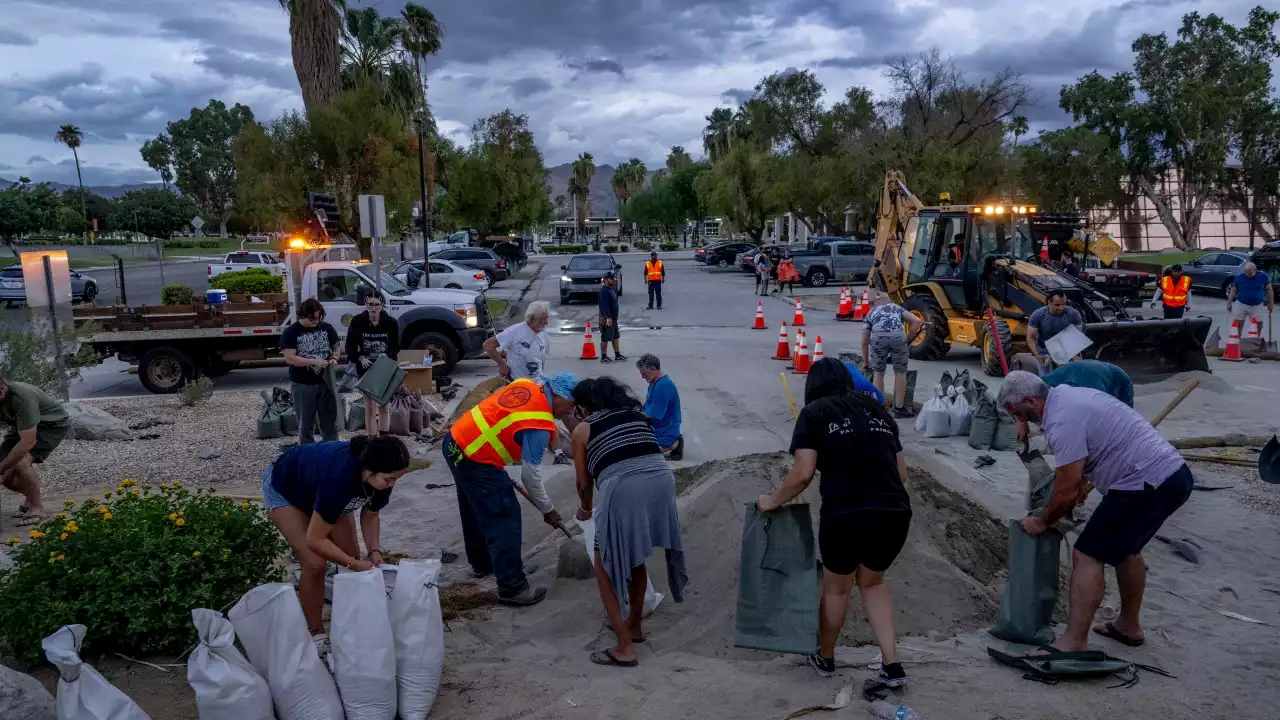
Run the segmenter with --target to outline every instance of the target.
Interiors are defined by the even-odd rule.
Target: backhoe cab
[[[891,171],[886,177],[877,235],[876,264],[868,283],[889,293],[893,300],[928,324],[911,349],[912,358],[933,361],[946,355],[953,343],[981,348],[984,372],[1002,377],[1001,349],[1006,360],[1029,349],[1026,344],[1028,315],[1046,304],[1049,293],[1060,289],[1084,319],[1084,333],[1094,342],[1082,355],[1118,364],[1139,382],[1187,370],[1209,370],[1203,349],[1211,319],[1153,320],[1129,318],[1122,303],[1039,261],[1039,248],[1028,231],[1028,219],[1038,211],[1034,206],[997,204],[971,205],[950,203],[945,193],[937,206],[925,207],[907,188],[900,172]]]

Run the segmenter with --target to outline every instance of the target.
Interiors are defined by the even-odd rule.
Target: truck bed
[[[80,306],[73,309],[75,324],[81,328],[92,328],[92,342],[193,338],[210,338],[251,334],[278,334],[290,314],[285,294],[265,294],[257,296],[262,302],[252,302],[248,295],[232,295],[225,304],[207,304],[202,302],[180,305],[148,306]]]

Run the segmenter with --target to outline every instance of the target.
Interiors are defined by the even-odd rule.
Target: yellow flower
[[[249,502],[245,500],[242,504],[242,508],[246,510],[248,510],[250,506]]]
[[[98,506],[95,510],[95,512],[100,514],[108,512],[108,508],[105,506]]]
[[[122,485],[121,487],[117,487],[115,490],[116,493],[124,495],[125,489]]]
[[[103,493],[104,498],[108,498],[112,496],[112,491],[108,490],[109,491],[104,491],[104,495]]]
[[[172,482],[176,488],[176,486],[181,486],[182,484],[181,480],[176,480]]]
[[[59,535],[60,540],[64,541],[68,539],[69,535],[65,532],[64,532]]]
[[[65,531],[73,534],[78,532],[78,525],[73,521],[67,524],[64,528]]]
[[[65,554],[59,554],[56,559],[57,560],[62,561],[60,560],[65,560]]]
[[[201,553],[199,551],[195,551],[194,553],[193,551],[193,557],[197,557],[196,558],[200,557]]]
[[[16,537],[11,537],[5,540],[5,544],[10,546],[20,544],[21,540]]]
[[[228,516],[230,514],[226,511],[224,511],[223,514],[224,517]]]
[[[71,500],[68,500],[63,502],[63,507],[67,509],[74,507],[75,503],[75,502]]]
[[[135,487],[130,489],[130,494],[136,497],[140,494],[138,488]]]
[[[55,518],[60,520],[65,519],[67,517],[65,512],[58,512],[60,513],[55,514]]]
[[[130,479],[126,479],[122,481],[122,485],[126,487],[130,487],[131,486],[136,485],[136,480]]]
[[[103,514],[103,519],[106,520],[111,520],[113,517],[112,513],[108,512]]]
[[[33,529],[28,532],[29,536],[33,539],[40,539],[46,536],[44,533],[38,530]]]
[[[159,487],[163,489],[167,489],[168,488],[168,484],[167,482],[163,482],[159,484]]]
[[[175,524],[179,527],[180,527],[184,526],[185,522],[183,518],[178,518],[175,522]]]
[[[171,521],[175,521],[178,519],[178,515],[175,513],[170,513],[168,517]]]

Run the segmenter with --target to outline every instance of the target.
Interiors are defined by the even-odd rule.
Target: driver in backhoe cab
[[[1027,342],[1031,351],[1046,370],[1052,369],[1053,363],[1045,346],[1047,341],[1071,325],[1082,331],[1083,318],[1077,310],[1068,306],[1065,292],[1061,290],[1053,290],[1047,296],[1047,305],[1036,310],[1028,317]]]

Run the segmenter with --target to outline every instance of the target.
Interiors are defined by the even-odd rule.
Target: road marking
[[[1260,391],[1264,391],[1273,393],[1278,392],[1272,388],[1255,386],[1249,385],[1240,385],[1239,388],[1249,390]]]

